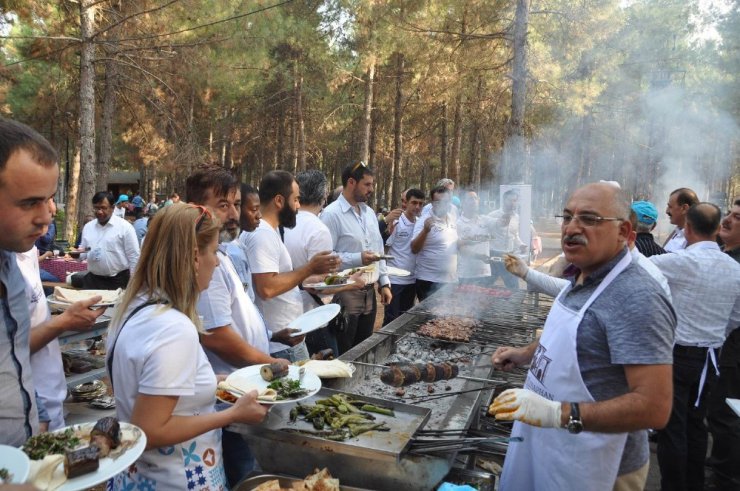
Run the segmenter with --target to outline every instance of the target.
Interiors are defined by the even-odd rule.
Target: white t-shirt
[[[294,270],[300,268],[309,262],[310,258],[321,251],[332,251],[333,245],[330,231],[319,217],[310,212],[299,210],[294,229],[284,229],[284,244],[290,256]],[[310,311],[318,306],[315,300],[305,291],[301,291],[304,312]]]
[[[91,273],[101,276],[113,276],[124,270],[129,269],[132,276],[139,259],[140,249],[138,238],[132,225],[123,219],[113,215],[105,225],[100,225],[98,220],[92,220],[85,225],[82,232],[80,247],[91,249],[87,254],[88,269]]]
[[[127,208],[123,207],[114,206],[113,213],[113,215],[119,217],[123,219],[125,219],[125,215],[126,209]]]
[[[111,354],[111,345],[115,341],[115,349],[112,362],[112,378],[116,402],[117,417],[122,421],[130,422],[137,396],[141,394],[179,397],[172,414],[178,416],[190,416],[214,413],[216,380],[213,370],[201,346],[195,325],[183,314],[171,308],[164,309],[160,306],[147,306],[135,314],[123,327],[116,341],[119,326],[111,326],[113,332],[108,338],[108,353]],[[200,435],[191,440],[167,447],[151,449],[144,452],[135,465],[115,478],[114,489],[141,489],[130,484],[148,485],[148,489],[188,490],[188,482],[196,472],[214,486],[224,478],[220,430],[213,430]],[[144,298],[138,297],[132,306],[143,304]],[[124,318],[133,310],[130,308]]]
[[[450,283],[457,282],[457,248],[458,234],[455,220],[451,213],[448,213],[446,221],[440,221],[435,224],[427,235],[424,246],[416,256],[416,264],[415,275],[417,279],[437,283]],[[417,237],[423,229],[427,216],[422,215],[415,223],[413,238]]]
[[[56,338],[31,355],[31,364],[35,388],[51,419],[49,429],[54,430],[64,427],[63,402],[67,395],[67,389],[59,342]],[[25,281],[26,297],[29,303],[30,322],[31,330],[50,319],[50,313],[39,275],[38,252],[35,245],[30,251],[16,254],[16,261]]]
[[[462,246],[459,251],[458,258],[458,274],[460,278],[476,278],[491,276],[491,269],[490,264],[474,257],[474,255],[489,256],[489,241],[481,241]],[[472,239],[482,236],[486,236],[490,234],[490,218],[478,215],[473,219],[461,215],[458,219],[457,223],[458,227],[458,233],[460,240]]]
[[[507,215],[503,209],[498,209],[491,212],[488,217],[492,219],[490,230],[493,236],[493,240],[490,243],[491,250],[499,252],[518,252],[518,248],[524,245],[519,236],[519,215],[515,213],[508,214],[509,218],[507,223],[501,224],[503,217]]]
[[[268,333],[264,322],[256,307],[244,290],[242,283],[230,259],[223,251],[218,250],[219,266],[215,269],[207,290],[201,292],[197,306],[198,314],[202,316],[203,329],[210,330],[228,325],[244,341],[263,353],[269,354],[269,348]],[[230,364],[211,351],[206,349],[206,353],[216,373],[230,373],[239,368]]]
[[[687,245],[687,241],[685,237],[683,229],[677,227],[671,235],[671,238],[666,243],[663,247],[665,251],[673,253],[686,249]]]
[[[248,260],[253,274],[268,273],[283,273],[293,271],[292,261],[287,249],[280,237],[279,232],[263,219],[258,228],[247,237],[247,246]],[[260,310],[270,331],[274,333],[288,327],[287,325],[303,313],[303,301],[299,290],[296,286],[286,292],[267,300],[263,299],[256,295],[256,304]],[[274,353],[291,347],[287,345],[270,341],[270,352]]]
[[[393,256],[394,260],[388,260],[387,265],[395,267],[411,272],[411,275],[404,277],[390,276],[391,284],[407,285],[415,283],[416,256],[411,251],[411,242],[413,238],[415,222],[412,222],[402,213],[395,225],[393,232],[386,241],[386,246],[388,246],[388,255]]]

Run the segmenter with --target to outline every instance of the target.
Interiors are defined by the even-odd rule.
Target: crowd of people
[[[126,289],[110,321],[107,343],[107,367],[120,419],[141,426],[148,438],[147,449],[136,464],[110,482],[112,489],[188,489],[198,461],[199,485],[221,490],[237,484],[258,465],[241,435],[224,428],[232,423],[259,424],[268,413],[252,392],[231,405],[215,403],[216,380],[246,366],[267,363],[289,365],[328,348],[340,356],[372,336],[380,302],[385,305],[384,323],[390,322],[443,287],[457,282],[518,288],[521,281],[556,298],[539,339],[524,347],[498,347],[491,358],[494,369],[506,370],[529,365],[525,388],[504,391],[489,408],[497,419],[516,420],[511,434],[523,440],[509,445],[499,489],[643,489],[649,461],[647,429],[658,429],[658,461],[664,490],[703,489],[708,419],[713,438],[710,462],[723,489],[736,489],[740,482],[740,421],[724,403],[725,397],[740,397],[740,337],[740,199],[726,215],[685,187],[670,194],[666,212],[675,229],[662,247],[652,235],[660,216],[650,201],[629,202],[617,184],[604,182],[586,185],[569,196],[560,216],[565,273],[561,278],[530,269],[525,257],[529,246],[520,239],[519,195],[512,189],[503,194],[500,209],[481,215],[479,196],[472,190],[455,191],[454,181],[441,179],[427,197],[419,188],[403,190],[400,208],[386,213],[383,228],[367,203],[374,190],[374,172],[361,161],[343,168],[341,188],[330,194],[326,175],[313,169],[295,175],[281,170],[267,172],[256,187],[238,182],[227,169],[204,165],[187,177],[183,202],[175,192],[165,204],[101,191],[92,198],[94,215],[82,228],[78,250],[86,255],[88,270],[81,282],[85,289]],[[23,124],[0,118],[0,350],[0,443],[20,446],[31,434],[63,427],[66,389],[57,336],[68,330],[90,330],[104,309],[90,310],[101,297],[75,303],[60,315],[51,316],[42,291],[38,258],[47,252],[59,171],[56,152],[42,136]],[[340,306],[341,314],[324,328],[296,337],[289,324],[302,314],[332,301]],[[309,287],[332,273],[358,267],[346,284],[322,291]],[[132,224],[126,220],[126,212],[139,218]]]

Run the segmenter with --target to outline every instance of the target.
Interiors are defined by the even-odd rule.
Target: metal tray
[[[252,476],[242,481],[235,487],[233,491],[250,491],[256,487],[266,482],[278,479],[281,488],[285,488],[292,489],[292,484],[299,484],[304,482],[305,480],[285,475],[273,474],[262,474],[260,475]],[[340,491],[372,491],[365,488],[360,488],[348,486],[344,486],[340,484]]]
[[[411,438],[417,430],[425,424],[431,413],[431,409],[365,396],[356,397],[373,404],[392,408],[395,413],[394,417],[375,414],[376,422],[385,422],[391,431],[371,431],[341,442],[327,440],[322,438],[282,431],[284,428],[314,431],[312,424],[300,419],[294,423],[289,422],[289,412],[296,404],[288,404],[273,407],[262,425],[248,426],[250,434],[268,436],[277,440],[295,443],[305,447],[312,447],[360,456],[371,456],[376,459],[383,456],[391,460],[398,460],[408,446]],[[318,393],[300,403],[309,405],[315,404],[317,400],[329,398],[333,394],[344,393],[323,387]]]

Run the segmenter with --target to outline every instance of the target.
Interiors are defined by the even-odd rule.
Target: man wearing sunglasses
[[[186,179],[186,194],[188,202],[202,207],[202,214],[215,213],[222,225],[221,242],[218,253],[219,264],[206,291],[201,292],[197,309],[203,320],[203,327],[209,334],[201,336],[201,342],[216,374],[228,374],[247,365],[277,362],[288,364],[287,360],[274,359],[269,353],[269,334],[261,316],[245,290],[237,271],[226,252],[223,242],[231,240],[239,235],[239,213],[241,194],[237,181],[229,171],[219,166],[202,166]],[[232,487],[254,469],[255,460],[240,434],[223,429],[224,466],[228,479]]]
[[[509,389],[496,398],[488,411],[501,420],[515,420],[511,437],[522,437],[523,441],[509,445],[501,479],[501,489],[644,489],[649,461],[647,429],[664,427],[670,414],[672,385],[672,347],[676,316],[670,302],[657,282],[634,261],[626,246],[632,232],[629,203],[615,187],[602,183],[584,186],[573,193],[562,212],[561,241],[566,259],[578,268],[578,273],[558,296],[548,315],[541,338],[524,348],[499,347],[491,358],[495,368],[509,370],[517,366],[530,365],[524,389]]]
[[[344,330],[336,334],[340,354],[352,348],[372,334],[377,311],[377,307],[374,286],[377,282],[382,304],[388,305],[392,298],[390,283],[386,270],[385,260],[379,259],[385,249],[374,211],[366,204],[374,189],[374,173],[362,161],[344,167],[342,174],[343,191],[341,195],[323,211],[321,218],[331,233],[334,250],[340,257],[342,263],[337,269],[355,268],[375,264],[367,273],[366,288],[337,294],[337,298],[348,320]]]

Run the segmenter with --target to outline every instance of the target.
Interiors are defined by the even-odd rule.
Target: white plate
[[[30,461],[27,455],[20,449],[6,445],[0,445],[0,468],[8,469],[7,470],[12,477],[9,483],[24,483],[29,475],[30,467]]]
[[[325,290],[336,289],[348,285],[355,284],[354,280],[348,279],[347,283],[327,285],[326,283],[322,282],[318,283],[304,284],[304,288],[309,288],[317,290]]]
[[[411,275],[411,272],[408,271],[403,269],[391,266],[387,266],[387,274],[391,276],[402,277],[406,277]]]
[[[245,367],[237,370],[231,373],[226,379],[226,384],[233,385],[234,380],[239,380],[237,387],[248,385],[260,390],[267,388],[269,383],[262,378],[260,374],[260,369],[263,364]],[[266,401],[258,400],[262,404],[284,404],[297,402],[310,397],[318,392],[321,388],[321,379],[313,373],[306,370],[303,376],[301,383],[302,388],[308,390],[307,394],[298,398],[273,401]],[[299,378],[299,373],[300,367],[294,365],[290,365],[287,377],[296,380]]]
[[[55,299],[52,294],[47,297],[47,301],[49,305],[57,308],[61,310],[65,310],[70,307],[74,303],[59,300]],[[113,302],[100,302],[102,303],[92,305],[90,308],[111,307],[117,305],[118,301]]]
[[[338,315],[341,309],[339,305],[334,303],[330,303],[316,308],[303,314],[291,322],[287,327],[293,329],[300,329],[300,331],[290,334],[291,338],[303,335],[323,327]]]
[[[121,435],[123,440],[137,437],[134,445],[115,458],[107,457],[100,459],[97,471],[66,480],[56,491],[81,491],[104,482],[125,470],[139,458],[145,449],[147,441],[145,433],[135,425],[120,421]],[[89,434],[95,424],[94,422],[79,424],[56,430],[60,432],[70,428]],[[56,472],[62,471],[63,463],[60,464]]]

